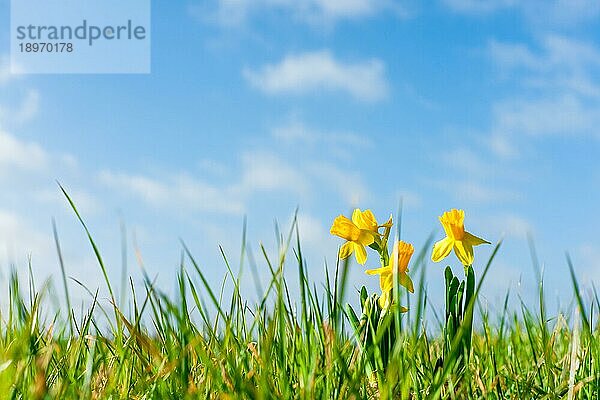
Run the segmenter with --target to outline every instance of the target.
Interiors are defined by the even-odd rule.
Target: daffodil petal
[[[356,208],[353,212],[351,218],[353,223],[358,226],[361,224],[362,220],[362,214],[360,209]]]
[[[339,254],[340,259],[345,259],[351,255],[354,249],[353,242],[347,242],[342,245],[340,249]]]
[[[401,273],[398,275],[399,279],[399,284],[407,289],[410,293],[414,293],[414,286],[412,281],[408,274],[404,273]]]
[[[362,244],[354,243],[353,242],[353,246],[355,254],[356,259],[359,264],[364,265],[367,259],[367,254],[366,249]]]
[[[361,231],[353,222],[343,215],[338,215],[340,216],[336,217],[330,229],[331,234],[342,238],[346,240],[353,241],[357,240],[359,238]]]
[[[377,233],[378,225],[376,219],[374,215],[371,210],[362,211],[359,209],[355,209],[352,215],[352,221],[358,228],[372,231]]]
[[[474,254],[473,247],[470,243],[462,241],[454,241],[454,250],[458,258],[463,265],[468,266],[472,265],[474,258]]]
[[[375,240],[374,233],[368,230],[361,229],[360,232],[358,239],[356,241],[364,246],[368,246],[372,244]]]
[[[380,275],[380,287],[382,291],[389,291],[393,289],[393,274],[389,270],[386,274],[385,272]]]
[[[484,244],[489,244],[491,243],[487,241],[472,234],[466,231],[463,240],[463,242],[469,243],[472,247],[473,246]]]
[[[452,249],[454,242],[453,238],[447,237],[435,243],[432,251],[431,260],[434,262],[438,262],[448,256]]]
[[[384,273],[385,271],[391,269],[388,267],[383,267],[375,269],[371,269],[364,271],[369,275],[378,275]]]
[[[390,302],[390,292],[388,291],[383,291],[378,300],[379,306],[383,309],[387,307],[389,302]]]
[[[368,229],[376,231],[378,227],[378,224],[376,219],[372,211],[370,210],[365,210],[362,214],[362,222],[364,225],[364,227],[358,226],[364,229]]]

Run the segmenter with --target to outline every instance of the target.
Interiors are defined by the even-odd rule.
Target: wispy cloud
[[[328,162],[316,162],[310,164],[309,171],[315,178],[321,182],[321,187],[334,189],[344,200],[347,204],[356,207],[369,201],[369,190],[367,185],[362,176],[358,171],[346,170]]]
[[[556,98],[543,98],[504,100],[494,106],[495,129],[509,135],[519,135],[523,134],[539,136],[546,135],[592,135],[600,138],[600,109],[596,103],[592,104],[587,103],[572,95],[563,95]]]
[[[28,122],[35,117],[38,111],[40,96],[38,91],[34,89],[30,89],[25,91],[21,90],[15,90],[14,93],[25,93],[23,97],[17,100],[13,99],[9,102],[0,104],[0,128],[5,128],[9,125],[20,125]],[[12,65],[11,71],[11,60],[9,55],[0,54],[0,88],[8,85],[14,88],[14,84],[19,75],[14,74],[15,70],[19,70],[18,66]]]
[[[447,7],[455,12],[473,16],[484,16],[496,12],[506,10],[515,10],[520,12],[531,22],[536,26],[559,25],[572,25],[583,22],[592,20],[600,14],[600,3],[594,0],[530,0],[526,1],[512,0],[443,0]]]
[[[259,192],[288,192],[300,196],[305,195],[308,191],[308,183],[302,173],[276,155],[265,152],[246,152],[240,156],[241,165],[239,169],[243,172],[230,181],[221,180],[217,182],[211,182],[192,176],[187,172],[168,174],[157,177],[152,177],[141,174],[132,174],[121,172],[102,171],[99,175],[100,182],[110,187],[132,194],[152,206],[191,211],[210,212],[229,214],[242,214],[246,209],[246,202],[250,197]]]
[[[251,85],[268,94],[294,94],[299,95],[314,92],[333,91],[344,92],[349,94],[358,100],[370,102],[377,101],[384,99],[388,92],[388,86],[385,76],[385,67],[382,61],[374,59],[358,62],[344,62],[337,59],[327,50],[288,55],[278,63],[263,66],[257,70],[245,68],[242,73]]]
[[[516,187],[524,180],[529,179],[528,174],[523,171],[515,161],[507,157],[498,156],[486,140],[475,140],[475,137],[467,137],[463,144],[445,149],[436,157],[436,161],[441,163],[441,171],[444,171],[443,180],[434,181],[432,185],[446,192],[456,200],[476,204],[492,204],[499,205],[503,203],[513,203],[521,200],[525,197]]]
[[[6,84],[8,81],[12,79],[12,77],[10,67],[10,60],[8,56],[4,56],[0,55],[0,85]]]
[[[28,224],[20,215],[15,212],[0,208],[0,259],[9,261],[22,263],[27,261],[28,256],[32,256],[36,260],[40,261],[53,256],[52,242],[49,236],[42,233]],[[27,249],[25,253],[23,249]]]
[[[489,53],[501,76],[516,87],[518,95],[496,101],[493,107],[493,137],[496,142],[497,151],[507,153],[509,141],[506,137],[516,138],[523,134],[536,136],[549,135],[575,135],[600,137],[598,127],[600,123],[600,76],[596,73],[600,67],[600,50],[593,44],[555,35],[548,35],[542,39],[538,51],[523,43],[502,43],[494,41],[489,44]]]
[[[13,124],[22,124],[28,122],[36,116],[38,110],[40,98],[39,93],[35,90],[29,90],[21,101],[21,103],[14,107],[8,107],[0,105],[0,120],[6,123]]]
[[[513,159],[517,157],[519,153],[511,138],[504,134],[496,132],[491,134],[486,138],[487,142],[487,146],[492,152],[496,156],[502,159]]]
[[[0,207],[7,204],[18,204],[24,208],[32,207],[50,210],[69,210],[55,183],[55,179],[67,181],[77,181],[77,159],[71,155],[48,150],[35,141],[24,140],[6,131],[0,130],[0,183],[6,188],[12,188],[4,191]],[[90,214],[100,210],[100,204],[89,191],[90,186],[83,186],[68,191],[77,201],[77,205],[80,211]]]
[[[257,151],[255,152],[247,152],[242,155],[242,170],[241,181],[233,186],[235,190],[245,195],[249,195],[258,191],[283,191],[303,197],[309,192],[309,184],[308,180],[300,170],[288,162],[284,161],[281,157],[266,151]]]
[[[0,54],[0,86],[4,85],[15,80],[20,77],[20,73],[22,72],[22,66],[14,62],[11,58],[9,54]]]
[[[275,127],[272,131],[273,137],[287,143],[294,144],[304,144],[313,145],[334,144],[339,146],[359,148],[362,147],[373,147],[373,142],[365,135],[361,135],[351,132],[333,132],[320,130],[316,128],[310,127],[300,120],[294,118],[281,125]]]
[[[183,174],[175,174],[162,179],[141,175],[137,175],[120,172],[102,171],[99,175],[100,182],[112,188],[132,194],[150,205],[158,207],[169,207],[174,210],[183,207],[187,210],[195,210],[238,214],[243,212],[245,205],[225,189],[218,188],[202,181]]]
[[[271,134],[274,139],[283,144],[296,147],[300,146],[311,151],[322,149],[326,149],[330,155],[343,160],[350,160],[358,152],[363,152],[374,147],[374,143],[367,135],[363,135],[350,131],[334,131],[324,130],[310,126],[297,117],[293,116],[282,123],[275,126],[271,129]]]
[[[478,204],[488,204],[492,203],[497,204],[516,201],[522,198],[522,195],[517,192],[504,187],[500,187],[497,185],[485,183],[480,180],[470,179],[460,180],[452,181],[441,181],[437,182],[437,186],[441,189],[449,193],[455,200],[467,203]]]
[[[506,8],[515,6],[519,1],[514,0],[442,0],[453,11],[470,15],[484,15]]]
[[[302,239],[303,239],[303,246],[308,246],[311,251],[315,254],[323,255],[334,253],[330,250],[335,250],[335,248],[332,249],[328,228],[324,224],[323,220],[305,212],[300,212],[297,216],[298,229]]]
[[[208,180],[204,177],[195,176],[187,172],[171,173],[155,176],[122,172],[103,171],[99,175],[99,181],[104,185],[134,196],[142,200],[150,206],[173,210],[181,210],[189,212],[210,212],[236,215],[246,211],[248,202],[265,194],[290,194],[294,199],[294,204],[305,204],[311,202],[317,193],[328,191],[338,196],[348,205],[356,205],[369,197],[369,190],[360,172],[341,168],[330,162],[321,160],[316,154],[301,160],[288,160],[275,153],[261,150],[247,151],[238,156],[240,174],[234,174],[228,179],[223,175],[217,180]]]
[[[594,44],[557,35],[547,35],[541,41],[539,50],[534,50],[530,46],[520,43],[504,43],[492,40],[489,45],[489,53],[495,65],[505,77],[517,77],[523,82],[525,87],[541,90],[567,90],[574,94],[585,96],[600,97],[600,84],[597,72],[600,67],[600,50]]]
[[[576,268],[583,273],[584,282],[592,282],[597,285],[600,280],[600,248],[597,243],[592,244],[588,242],[587,243],[583,243],[575,253],[576,259],[574,260],[576,264]]]
[[[48,160],[47,152],[38,144],[34,142],[29,142],[19,139],[15,136],[0,130],[0,165],[4,171],[16,168],[23,170],[41,170],[45,168]],[[0,178],[3,174],[0,171]]]
[[[442,154],[441,159],[450,167],[456,170],[460,171],[461,175],[470,177],[481,178],[487,177],[494,172],[493,166],[479,155],[480,153],[466,146],[462,146],[447,151]]]
[[[23,139],[9,132],[0,130],[0,182],[4,189],[0,201],[0,262],[13,262],[20,266],[26,265],[30,256],[33,260],[33,268],[39,278],[46,277],[53,268],[57,266],[54,244],[52,240],[49,222],[50,216],[67,209],[67,205],[60,195],[53,179],[61,176],[67,178],[72,175],[69,171],[71,157],[48,150],[35,141]],[[78,205],[81,211],[87,212],[96,207],[93,197],[82,188],[74,191],[78,200],[82,200]],[[80,259],[79,255],[74,258]]]
[[[519,239],[526,239],[528,235],[534,233],[534,226],[528,219],[519,215],[512,213],[505,213],[501,214],[495,215],[487,219],[486,224],[491,229],[495,230],[498,235],[502,235]]]
[[[311,24],[333,24],[340,20],[355,20],[370,17],[385,12],[400,18],[405,18],[410,15],[409,9],[404,3],[397,0],[304,0],[300,1],[294,0],[215,0],[202,5],[191,6],[193,14],[201,16],[205,19],[209,19],[228,27],[236,27],[242,25],[252,16],[271,11],[287,16],[294,20]]]

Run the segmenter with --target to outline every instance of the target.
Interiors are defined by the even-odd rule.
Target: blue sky
[[[432,230],[442,238],[437,216],[453,206],[467,210],[467,229],[493,242],[505,237],[504,246],[484,290],[492,305],[508,289],[530,299],[534,278],[525,237],[533,233],[544,268],[550,299],[570,300],[564,251],[570,251],[584,286],[600,281],[600,161],[600,5],[594,1],[439,0],[430,2],[373,0],[223,0],[215,1],[152,2],[152,73],[147,75],[12,75],[8,72],[9,42],[8,29],[0,29],[0,236],[0,260],[4,276],[12,263],[24,270],[29,255],[38,276],[56,276],[59,270],[51,236],[51,217],[57,218],[69,274],[92,287],[101,285],[100,274],[82,232],[56,186],[56,178],[66,186],[86,218],[115,279],[120,275],[120,221],[127,223],[131,273],[137,274],[132,248],[135,236],[148,269],[167,288],[173,284],[181,250],[178,240],[184,238],[216,285],[226,272],[218,251],[219,243],[235,262],[238,258],[243,217],[248,219],[250,244],[257,254],[260,241],[274,249],[273,220],[287,227],[295,208],[299,207],[300,228],[313,278],[320,279],[325,259],[333,265],[339,240],[327,234],[332,218],[355,207],[371,208],[381,220],[396,210],[399,199],[404,198],[403,238],[420,248]],[[352,283],[377,288],[377,280],[363,276],[361,266],[353,265]],[[430,292],[439,293],[442,266],[429,264]],[[9,1],[0,1],[2,27],[9,26]],[[483,262],[492,249],[477,247],[476,258]]]

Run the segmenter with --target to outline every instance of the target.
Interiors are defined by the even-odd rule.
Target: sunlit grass
[[[347,286],[347,263],[324,267],[322,276],[309,278],[295,222],[288,233],[280,236],[279,255],[273,260],[262,246],[259,254],[251,254],[244,244],[241,256],[271,273],[258,301],[251,304],[241,296],[239,273],[232,268],[223,253],[223,263],[231,291],[211,287],[195,257],[182,242],[183,259],[177,274],[178,292],[170,295],[159,289],[145,273],[142,285],[127,284],[129,303],[117,302],[115,285],[111,283],[100,253],[75,206],[71,203],[87,234],[104,276],[110,303],[98,301],[98,291],[90,291],[90,307],[82,314],[72,311],[64,266],[62,279],[66,308],[49,314],[48,285],[37,290],[31,278],[25,286],[13,272],[3,298],[0,337],[0,399],[164,399],[245,398],[360,399],[364,398],[447,399],[598,399],[600,394],[599,335],[594,318],[600,305],[597,296],[591,304],[585,304],[569,259],[575,308],[554,316],[545,315],[543,284],[539,284],[539,307],[532,309],[521,303],[517,310],[508,308],[509,292],[499,314],[491,315],[475,301],[464,304],[464,313],[476,313],[468,354],[459,354],[465,347],[450,345],[443,321],[438,329],[425,329],[424,320],[443,319],[443,310],[432,310],[429,304],[425,287],[425,268],[432,242],[424,243],[410,267],[415,291],[407,300],[410,309],[405,314],[396,306],[387,318],[366,320],[344,304],[351,295],[376,308],[377,294],[356,293]],[[497,245],[490,259],[477,270],[479,290],[501,244]],[[293,299],[284,272],[298,273],[298,297]],[[458,328],[459,333],[449,338],[457,343],[465,339],[466,329]],[[61,247],[55,234],[59,256]]]

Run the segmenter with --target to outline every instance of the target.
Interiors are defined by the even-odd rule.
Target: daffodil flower
[[[381,268],[368,270],[365,272],[370,275],[380,275],[380,286],[382,293],[379,299],[380,306],[384,308],[391,303],[391,294],[394,284],[394,269],[396,269],[396,274],[399,284],[405,287],[409,292],[413,293],[414,289],[412,281],[408,275],[408,264],[414,252],[414,245],[399,240],[394,247],[389,264]]]
[[[432,261],[438,262],[448,256],[453,248],[457,257],[463,265],[468,266],[472,265],[474,258],[473,246],[484,244],[489,244],[491,243],[464,230],[464,219],[465,215],[464,210],[453,209],[444,213],[439,219],[443,227],[446,234],[445,238],[439,241],[434,245],[431,257]]]
[[[378,230],[379,226],[371,210],[362,211],[359,209],[355,209],[352,215],[352,220],[342,215],[338,216],[334,221],[330,230],[331,234],[342,238],[347,241],[340,249],[339,255],[342,260],[354,253],[358,263],[364,265],[367,259],[366,247],[374,243],[379,236]]]

